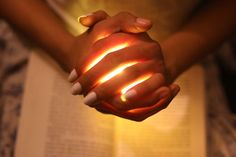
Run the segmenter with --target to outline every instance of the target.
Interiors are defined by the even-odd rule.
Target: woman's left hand
[[[135,21],[136,18],[127,13],[122,13],[112,17],[111,17],[94,25],[90,23],[90,26],[93,26],[92,29],[100,28],[108,26],[119,26],[119,23],[114,25],[114,21],[121,22],[121,18],[123,21],[123,25],[131,27],[125,27],[126,32],[130,31],[134,33],[138,33],[140,34],[118,33],[113,34],[99,40],[95,44],[95,51],[98,52],[107,48],[112,45],[126,43],[130,44],[126,47],[116,51],[105,56],[102,60],[92,67],[77,79],[76,82],[79,82],[82,86],[84,95],[88,95],[85,98],[85,104],[86,104],[95,108],[99,111],[105,113],[110,113],[125,118],[137,121],[143,120],[166,107],[179,91],[179,87],[173,84],[168,86],[172,79],[168,74],[168,69],[166,69],[163,56],[159,44],[151,39],[146,33],[140,33],[140,29],[128,29],[133,27],[135,25],[126,21]],[[123,70],[122,75],[119,74],[105,81],[98,83],[102,78],[101,76],[103,76],[110,72],[117,67],[123,64],[131,62],[136,62],[136,63]],[[121,91],[128,83],[137,82],[137,78],[143,77],[150,75],[139,84],[126,91],[122,95]],[[90,16],[96,23],[98,18]],[[128,18],[127,17],[131,18],[133,20],[123,20]]]

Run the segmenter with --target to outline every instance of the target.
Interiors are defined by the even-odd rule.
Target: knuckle
[[[97,95],[97,98],[100,100],[104,100],[104,97],[106,94],[107,93],[106,88],[105,89],[103,84],[97,87],[93,90]]]
[[[107,27],[108,27],[106,23],[108,22],[106,21],[102,21],[93,26],[93,28],[91,34],[92,39],[93,39],[97,42],[102,39],[107,35],[106,31]]]
[[[80,65],[79,63],[75,65],[75,68],[78,76],[82,75],[83,71],[83,69],[81,65],[81,63]]]
[[[135,66],[133,66],[126,68],[126,70],[124,72],[125,78],[126,76],[129,77],[135,78],[139,76],[141,72],[139,68]]]
[[[104,58],[104,62],[108,64],[108,66],[111,65],[109,66],[119,65],[122,61],[122,55],[121,54],[117,52],[115,52],[107,54]]]
[[[103,100],[105,101],[109,99],[114,95],[117,93],[115,92],[114,91],[111,87],[109,83],[106,82],[102,84],[96,87],[95,87],[93,91],[96,93],[99,100]]]
[[[98,23],[94,26],[95,33],[96,32],[101,32],[99,31],[103,30],[104,26],[104,22],[102,21]]]
[[[96,10],[98,11],[94,12],[94,14],[104,15],[108,15],[107,14],[104,10]]]
[[[156,59],[155,61],[154,59],[153,68],[154,71],[152,72],[157,73],[157,77],[156,75],[155,78],[166,78],[166,70],[165,66],[164,61]]]
[[[93,45],[90,50],[90,54],[92,54],[100,52],[102,48],[103,42],[102,40],[97,40],[99,41],[96,41]]]
[[[92,80],[88,77],[84,78],[86,77],[81,77],[83,78],[79,78],[78,81],[78,83],[79,81],[81,85],[83,90],[83,93],[87,93],[92,87]]]
[[[160,45],[156,42],[150,42],[148,45],[148,49],[154,52],[155,52],[155,54],[159,56],[161,51]]]
[[[157,81],[153,82],[156,83],[153,85],[158,86],[159,84],[163,85],[161,84],[165,84],[165,80],[166,80],[163,74],[161,73],[157,73],[153,75],[153,78]]]

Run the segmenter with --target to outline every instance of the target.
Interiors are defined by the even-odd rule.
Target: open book
[[[123,119],[110,115],[106,115],[98,112],[82,103],[82,97],[78,96],[71,96],[70,91],[71,85],[66,81],[67,76],[56,64],[52,59],[43,53],[33,52],[31,56],[28,70],[23,103],[16,146],[15,157],[147,157],[202,157],[206,156],[205,117],[203,70],[199,67],[194,67],[180,77],[178,82],[182,88],[180,93],[166,109],[149,118],[142,122],[135,122]]]

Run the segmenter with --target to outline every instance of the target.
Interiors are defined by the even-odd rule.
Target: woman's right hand
[[[104,20],[110,18],[106,12],[102,11],[97,11],[92,14],[89,14],[85,16],[81,16],[80,19],[81,24],[85,26],[90,27],[87,31],[80,35],[75,38],[74,43],[68,52],[69,58],[66,65],[66,69],[67,69],[71,70],[76,69],[76,76],[80,76],[84,71],[84,65],[88,58],[90,58],[95,55],[94,50],[92,54],[91,53],[94,45],[97,41],[109,36],[110,35],[119,32],[135,33],[139,33],[144,32],[150,29],[152,25],[151,21],[145,19],[139,18],[136,17],[128,13],[124,12],[122,12],[116,15],[111,19],[108,22]],[[77,78],[73,75],[69,79],[69,80],[73,80],[73,78]],[[74,73],[75,75],[75,70]]]

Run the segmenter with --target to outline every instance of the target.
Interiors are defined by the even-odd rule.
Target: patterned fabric
[[[207,143],[208,157],[235,157],[236,155],[236,115],[231,114],[228,108],[227,101],[225,97],[224,90],[220,82],[219,77],[219,72],[218,67],[216,63],[216,55],[220,55],[224,50],[223,48],[215,55],[210,56],[202,62],[205,70],[205,84],[206,92],[207,114],[207,123],[206,121],[207,129]],[[226,44],[229,46],[231,45]],[[227,56],[230,57],[232,56]]]
[[[12,157],[13,155],[14,147],[16,136],[18,121],[20,113],[20,109],[23,91],[24,81],[26,69],[28,52],[29,52],[29,48],[21,42],[11,30],[6,23],[0,21],[0,157]]]

